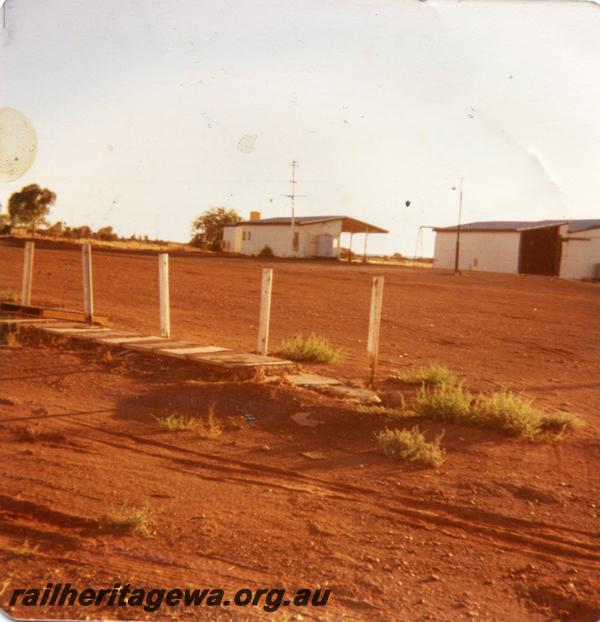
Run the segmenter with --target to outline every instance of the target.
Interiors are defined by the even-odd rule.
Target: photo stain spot
[[[255,143],[258,137],[258,134],[246,134],[239,140],[238,145],[238,150],[244,153],[248,154],[255,150]]]
[[[27,117],[13,108],[0,108],[0,181],[9,182],[20,178],[26,173],[34,162],[37,151],[37,138],[33,126]]]

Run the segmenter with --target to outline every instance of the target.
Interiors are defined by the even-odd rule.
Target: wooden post
[[[84,244],[82,248],[83,287],[84,301],[84,308],[85,320],[89,323],[93,323],[93,316],[94,312],[93,303],[93,292],[92,269],[92,261],[91,244]]]
[[[259,330],[257,352],[262,355],[268,355],[268,350],[269,329],[270,321],[271,297],[272,288],[273,270],[269,268],[265,268],[262,272],[261,303],[260,307]]]
[[[22,281],[21,304],[26,305],[30,305],[31,303],[32,279],[33,275],[33,265],[35,244],[31,241],[26,241],[24,249],[24,259]]]
[[[371,298],[367,347],[369,363],[369,384],[374,383],[375,374],[378,358],[379,343],[383,293],[384,276],[373,277],[372,293]]]
[[[169,282],[169,257],[167,253],[161,253],[158,255],[159,265],[159,287],[160,309],[160,333],[162,337],[170,337],[170,305]]]
[[[348,262],[351,263],[352,261],[352,246],[353,236],[353,232],[350,232],[349,249]]]

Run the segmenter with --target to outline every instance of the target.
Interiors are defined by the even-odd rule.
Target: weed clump
[[[422,416],[435,420],[482,427],[497,430],[511,435],[532,438],[548,433],[558,438],[567,432],[579,429],[584,425],[584,421],[579,417],[565,413],[546,413],[535,406],[533,400],[505,389],[487,395],[481,394],[475,399],[462,385],[442,385],[430,388],[424,386],[418,391],[413,407]]]
[[[524,397],[503,389],[488,396],[481,395],[473,402],[471,417],[472,422],[479,426],[503,431],[509,434],[532,438],[542,432],[543,413],[533,405],[533,400]]]
[[[448,385],[444,384],[431,388],[422,386],[417,393],[416,399],[413,404],[415,411],[423,416],[434,420],[457,423],[471,423],[471,405],[473,398],[470,392],[462,387],[462,385]]]
[[[30,557],[38,553],[39,549],[39,545],[30,546],[28,539],[25,539],[22,545],[18,547],[12,549],[12,552],[16,555],[20,557]]]
[[[214,404],[211,404],[206,415],[198,418],[189,418],[182,415],[177,415],[173,414],[162,418],[154,417],[161,426],[170,432],[183,431],[193,431],[197,433],[199,437],[212,439],[220,437],[223,431],[219,421],[215,418],[214,411]]]
[[[198,421],[197,428],[198,434],[202,437],[208,439],[215,439],[220,437],[223,431],[219,421],[215,419],[214,412],[214,404],[210,406],[206,417],[202,418]]]
[[[156,526],[154,514],[147,501],[140,506],[130,506],[125,503],[120,508],[112,508],[104,519],[109,528],[121,531],[130,531],[146,537],[150,537],[154,535]]]
[[[344,354],[343,350],[334,348],[326,338],[312,334],[307,337],[301,335],[297,335],[282,342],[279,352],[281,356],[294,361],[302,361],[324,363],[332,363],[342,360]]]
[[[541,427],[542,431],[555,435],[556,437],[560,437],[565,433],[579,430],[585,426],[585,422],[581,417],[567,413],[557,412],[553,413],[546,413],[542,414]]]
[[[414,374],[399,376],[403,381],[421,385],[411,407],[422,416],[434,420],[476,426],[498,430],[508,434],[529,438],[533,438],[547,433],[558,439],[568,432],[577,430],[584,426],[584,422],[580,417],[566,413],[545,413],[534,405],[533,399],[514,393],[505,388],[487,395],[481,394],[476,398],[458,382],[454,374],[446,368],[435,363],[417,370]]]
[[[377,440],[381,449],[385,455],[398,458],[420,466],[438,467],[442,465],[445,459],[445,452],[440,446],[441,440],[444,434],[443,432],[432,441],[427,441],[417,425],[410,430],[390,429],[386,428],[377,435]]]
[[[161,426],[170,432],[179,431],[194,430],[198,425],[196,420],[187,418],[182,415],[176,415],[172,414],[167,417],[161,418],[155,417],[155,418]]]
[[[397,377],[404,382],[411,384],[417,384],[429,386],[453,385],[457,384],[457,379],[454,373],[446,367],[435,363],[417,369],[414,373],[403,374]]]

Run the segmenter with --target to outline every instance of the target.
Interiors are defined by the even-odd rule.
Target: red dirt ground
[[[435,360],[450,366],[474,391],[506,386],[527,392],[547,408],[579,413],[589,425],[559,442],[518,440],[494,432],[446,425],[447,462],[437,470],[415,470],[379,455],[373,434],[386,424],[381,417],[359,413],[353,405],[277,383],[207,382],[192,367],[131,354],[111,356],[68,342],[56,347],[30,342],[0,348],[0,436],[3,470],[0,497],[0,607],[6,608],[12,589],[59,581],[103,587],[118,581],[154,587],[205,586],[235,591],[241,587],[332,587],[331,603],[324,609],[265,612],[253,609],[175,610],[175,618],[238,619],[249,618],[347,620],[596,620],[600,615],[600,472],[600,420],[597,409],[600,381],[600,289],[597,285],[542,278],[468,273],[458,277],[430,270],[308,262],[296,263],[217,258],[175,257],[171,259],[172,319],[175,336],[249,350],[255,346],[261,266],[274,266],[272,344],[297,332],[322,334],[349,353],[342,365],[312,368],[345,378],[364,377],[364,352],[371,276],[385,275],[380,381],[376,387],[386,403],[410,398],[412,389],[386,379],[389,373]],[[156,258],[98,251],[94,256],[96,312],[110,316],[112,325],[157,334]],[[73,250],[36,249],[33,303],[80,307],[80,256]],[[150,538],[102,529],[97,521],[121,502],[148,503],[156,515],[156,535]],[[219,439],[203,439],[195,432],[164,432],[153,417],[177,413],[198,418],[212,405],[224,431]],[[0,243],[0,291],[19,291],[22,250]],[[305,411],[321,422],[316,428],[300,427],[289,416]],[[134,610],[106,610],[102,616],[167,618]],[[95,612],[37,609],[35,616],[71,617]],[[441,430],[438,424],[418,421],[429,438]],[[25,540],[38,548],[30,557],[19,554]],[[33,615],[21,606],[13,614]]]

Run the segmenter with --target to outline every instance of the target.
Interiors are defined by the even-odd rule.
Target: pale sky
[[[0,49],[0,106],[16,108],[30,119],[38,136],[38,154],[32,167],[19,181],[0,184],[0,201],[5,206],[10,193],[36,182],[58,193],[50,219],[96,228],[111,224],[120,234],[146,234],[172,240],[188,241],[193,218],[214,205],[237,209],[245,218],[252,209],[267,217],[289,215],[288,184],[291,159],[299,160],[297,215],[346,214],[389,229],[389,235],[371,236],[370,250],[388,253],[398,251],[413,256],[419,225],[449,226],[457,221],[458,192],[452,190],[464,176],[463,220],[600,218],[600,4],[586,1],[318,0],[159,0],[7,0]],[[431,255],[433,234],[426,233],[423,251]]]

